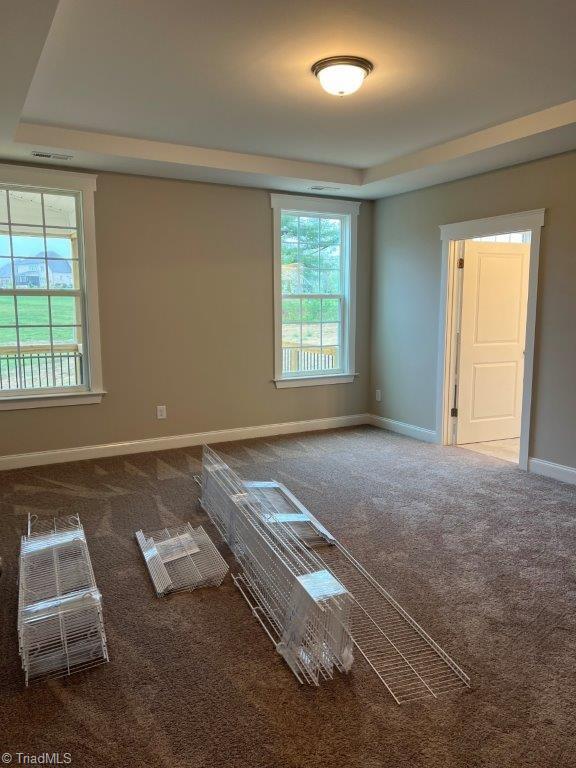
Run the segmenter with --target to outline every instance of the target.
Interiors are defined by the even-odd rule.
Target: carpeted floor
[[[253,617],[228,576],[221,588],[155,599],[133,533],[183,521],[206,522],[196,508],[199,448],[0,473],[0,551],[6,567],[1,582],[0,752],[70,753],[73,768],[151,767],[174,768],[474,768],[563,768],[576,764],[575,662],[576,658],[576,488],[523,473],[509,463],[462,450],[436,447],[367,427],[230,444],[217,447],[242,477],[283,481],[471,675],[473,689],[439,700],[397,706],[377,679],[363,666],[316,689],[300,687]],[[111,663],[68,678],[24,689],[16,642],[17,553],[28,512],[41,515],[79,513],[86,529],[96,578],[103,596]]]

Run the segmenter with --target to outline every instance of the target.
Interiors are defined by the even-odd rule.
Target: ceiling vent
[[[340,187],[330,186],[311,186],[310,189],[316,191],[334,190],[334,191],[342,189]]]
[[[41,151],[32,151],[31,155],[36,158],[42,159],[59,160],[67,161],[72,159],[73,155],[69,154],[56,153]]]

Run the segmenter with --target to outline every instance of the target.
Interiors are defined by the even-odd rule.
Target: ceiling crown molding
[[[204,148],[65,128],[24,122],[17,127],[15,139],[18,143],[87,152],[102,155],[134,158],[200,168],[208,168],[259,175],[286,177],[303,180],[355,185],[362,184],[362,170],[354,168],[296,160]]]
[[[71,129],[64,127],[22,122],[16,129],[14,142],[22,148],[64,149],[74,153],[74,165],[204,181],[284,189],[303,192],[318,191],[330,195],[375,198],[450,180],[576,148],[576,99],[477,132],[364,169],[274,157],[233,152]],[[501,153],[506,146],[522,148],[520,152]]]
[[[418,170],[426,166],[435,165],[496,147],[511,142],[516,141],[576,123],[576,99],[541,111],[490,127],[444,143],[365,169],[363,176],[363,184],[367,184]]]

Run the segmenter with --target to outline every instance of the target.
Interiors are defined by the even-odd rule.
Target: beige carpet
[[[220,449],[243,477],[284,481],[471,675],[474,688],[464,693],[398,707],[373,675],[363,666],[316,689],[300,687],[253,617],[228,576],[219,590],[207,590],[156,600],[132,534],[140,527],[152,529],[186,520],[205,522],[195,505],[199,450],[191,449],[0,473],[0,547],[6,566],[0,585],[0,752],[71,753],[72,766],[194,768],[457,768],[567,768],[574,765],[576,714],[574,674],[576,653],[575,488],[524,473],[510,464],[456,448],[441,448],[366,427],[333,432],[221,445]],[[94,569],[103,597],[111,663],[72,677],[24,689],[17,650],[16,627],[18,540],[29,512],[46,516],[78,512],[87,530]]]

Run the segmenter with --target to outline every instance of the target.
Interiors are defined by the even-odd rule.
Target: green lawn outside
[[[50,334],[48,326],[50,321],[50,311],[47,296],[18,296],[18,313],[20,328],[20,345],[41,345],[50,343]],[[14,300],[12,296],[0,296],[0,346],[15,346],[16,340]],[[59,296],[50,298],[52,319],[53,326],[73,325],[76,321],[75,297]],[[77,342],[77,329],[73,327],[53,327],[53,338],[55,343],[70,344]]]

